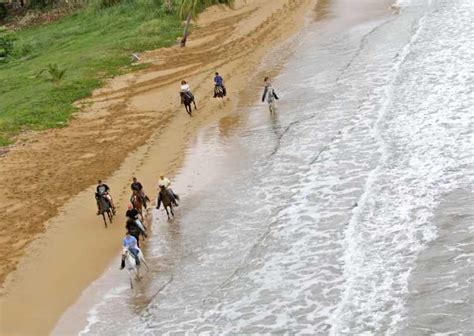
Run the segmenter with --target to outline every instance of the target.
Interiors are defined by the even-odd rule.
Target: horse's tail
[[[138,255],[140,260],[141,264],[145,266],[146,270],[149,271],[149,267],[146,261],[142,252],[141,250]]]

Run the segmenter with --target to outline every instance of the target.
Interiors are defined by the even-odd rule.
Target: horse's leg
[[[166,212],[168,219],[169,221],[170,218],[169,213],[167,209],[167,206],[164,206],[164,208]]]
[[[197,108],[194,98],[193,101],[192,101],[196,110],[197,110]]]
[[[173,207],[171,203],[170,205],[170,211],[173,217],[174,217]]]
[[[127,269],[128,274],[129,276],[129,280],[132,291],[134,287],[133,286],[133,281],[131,271]]]
[[[106,219],[105,214],[106,213],[102,212],[103,221],[104,221],[105,228],[107,228],[107,223]]]

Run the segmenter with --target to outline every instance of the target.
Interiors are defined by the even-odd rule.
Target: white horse
[[[127,270],[131,287],[133,290],[133,280],[139,281],[141,278],[140,273],[140,269],[143,264],[148,272],[149,268],[144,257],[142,251],[139,249],[138,257],[140,261],[140,265],[138,267],[135,258],[132,254],[127,247],[124,247],[122,253],[122,258],[125,262],[125,269]]]

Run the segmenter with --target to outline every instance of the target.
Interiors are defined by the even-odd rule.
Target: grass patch
[[[15,39],[13,50],[8,62],[0,65],[0,146],[9,144],[19,132],[29,129],[41,129],[64,126],[74,109],[72,103],[77,100],[89,96],[93,90],[101,85],[104,79],[130,70],[130,53],[169,46],[175,43],[182,30],[180,21],[174,16],[166,13],[160,0],[138,0],[122,2],[114,6],[101,9],[95,4],[74,14],[47,25],[26,29],[13,33]],[[47,74],[37,75],[50,64],[55,64],[66,71],[59,84],[47,79]]]

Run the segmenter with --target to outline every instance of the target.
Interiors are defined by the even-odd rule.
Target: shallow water
[[[161,212],[156,217],[146,253],[152,269],[134,291],[130,290],[125,273],[118,271],[118,258],[104,275],[86,290],[79,301],[64,314],[54,333],[117,334],[209,333],[214,334],[270,333],[309,334],[377,334],[420,335],[437,333],[472,334],[473,250],[473,80],[472,61],[474,54],[471,41],[473,5],[470,0],[405,0],[399,16],[390,13],[385,2],[373,1],[321,0],[315,19],[298,37],[296,49],[273,84],[281,97],[276,115],[270,116],[264,105],[245,106],[200,133],[174,186],[184,197],[175,220],[167,224]],[[271,66],[271,54],[264,66]]]

